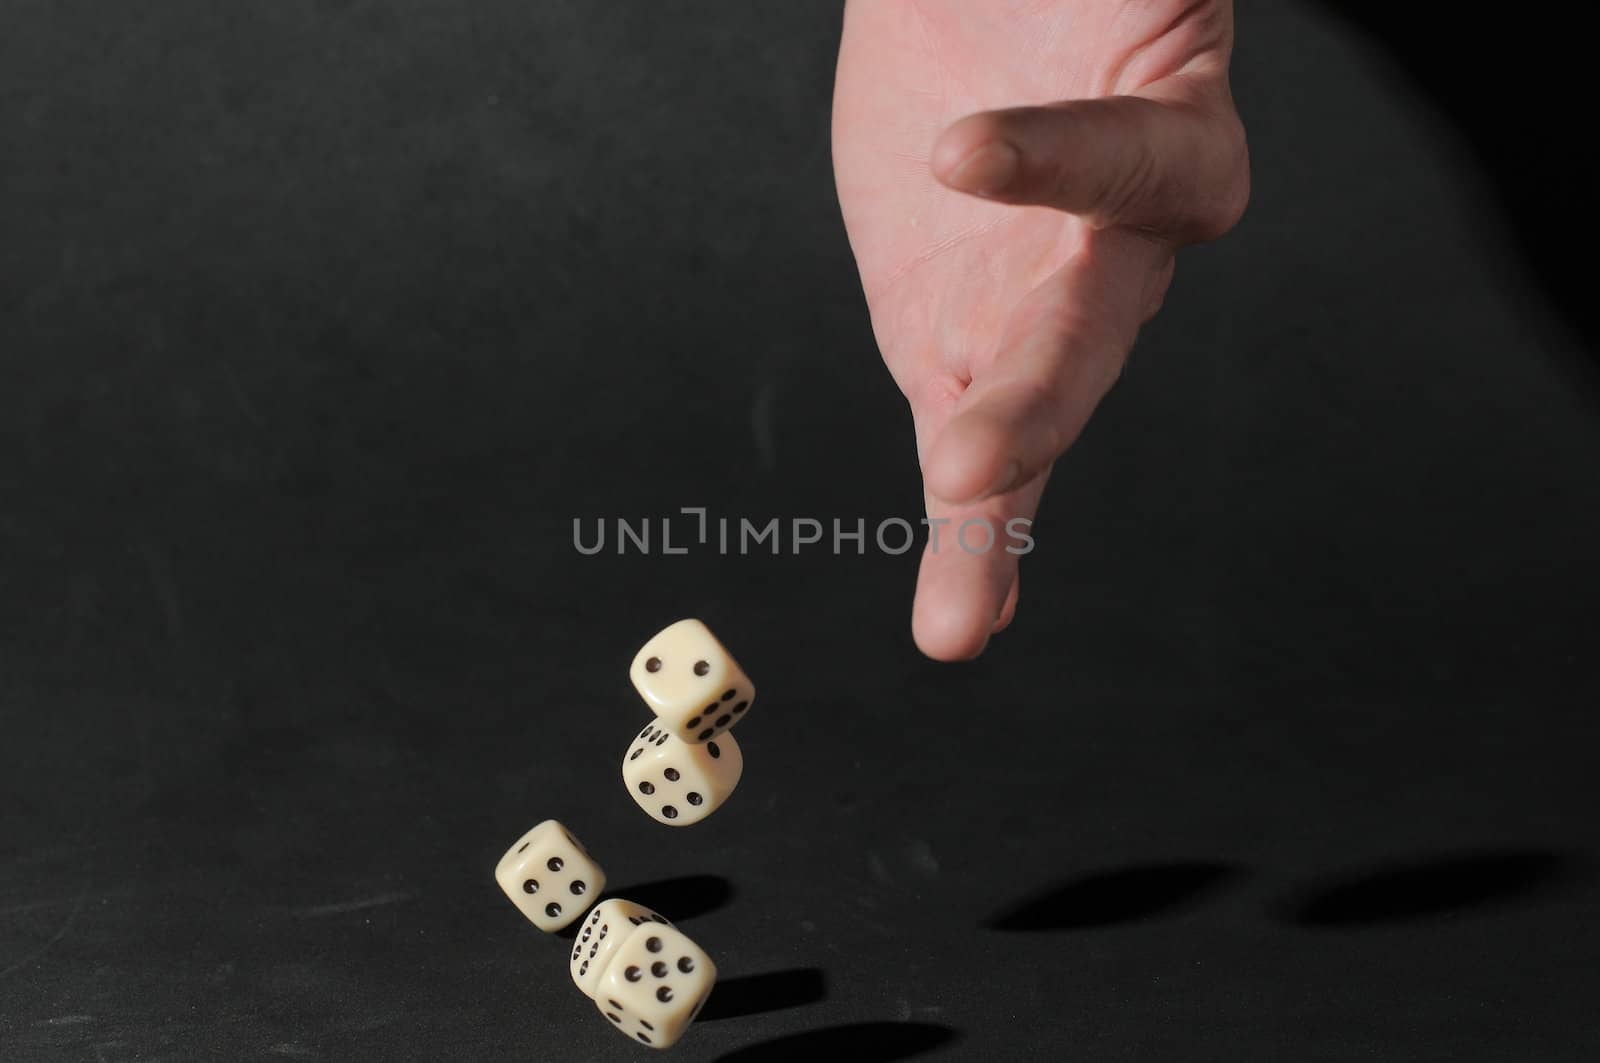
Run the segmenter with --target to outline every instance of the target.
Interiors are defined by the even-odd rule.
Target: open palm
[[[883,358],[912,408],[929,519],[942,534],[925,549],[912,623],[919,646],[933,657],[952,660],[974,656],[1011,620],[1017,601],[1017,556],[1005,550],[1007,521],[1034,516],[1052,463],[1072,442],[1120,370],[1139,327],[1161,304],[1178,245],[1221,235],[1238,219],[1248,194],[1246,151],[1226,80],[1233,14],[1226,0],[848,0],[834,104],[834,158],[840,199]],[[961,547],[955,531],[970,520],[984,520],[997,534],[992,548],[978,527]]]

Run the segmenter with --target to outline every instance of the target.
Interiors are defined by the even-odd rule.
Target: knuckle
[[[1204,195],[1200,197],[1190,221],[1189,239],[1193,242],[1204,242],[1220,238],[1240,223],[1249,204],[1251,189],[1248,148],[1242,124],[1236,115],[1229,115],[1226,127],[1219,136],[1219,164],[1216,171],[1208,175]]]
[[[1132,144],[1129,158],[1111,173],[1097,198],[1100,205],[1094,220],[1101,228],[1119,224],[1142,224],[1141,213],[1143,205],[1159,199],[1162,189],[1162,168],[1156,147],[1143,137]]]

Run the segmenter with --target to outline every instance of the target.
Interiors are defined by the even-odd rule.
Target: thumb
[[[936,143],[930,164],[936,177],[951,188],[1004,203],[1046,206],[1082,217],[1096,228],[1127,226],[1186,243],[1216,238],[1237,223],[1248,194],[1247,159],[1242,126],[1227,99],[1225,87],[1200,86],[1177,78],[1148,87],[1143,95],[1110,97],[985,112],[964,118],[947,129]],[[1220,102],[1202,96],[1221,92]]]

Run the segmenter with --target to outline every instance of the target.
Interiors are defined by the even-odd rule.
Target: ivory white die
[[[496,867],[495,878],[508,897],[536,927],[547,932],[558,931],[576,920],[603,891],[606,879],[604,872],[575,837],[559,821],[547,820],[537,825],[511,846]]]
[[[652,1048],[668,1048],[683,1035],[711,992],[716,976],[715,965],[703,950],[679,930],[670,926],[644,926],[627,938],[615,952],[593,996],[601,1013],[624,1034]]]
[[[659,719],[646,728],[631,745],[622,765],[623,779],[630,795],[649,816],[669,826],[687,826],[701,821],[726,802],[743,774],[742,751],[730,732],[697,745],[683,742],[666,730]]]
[[[671,925],[663,916],[646,907],[624,899],[614,898],[602,902],[590,913],[576,939],[569,966],[574,982],[585,995],[592,998],[610,961],[628,937],[646,927]]]
[[[700,620],[686,619],[674,623],[650,639],[636,655],[630,669],[630,678],[640,694],[668,731],[685,743],[703,743],[723,732],[743,718],[754,700],[754,686],[733,658]]]

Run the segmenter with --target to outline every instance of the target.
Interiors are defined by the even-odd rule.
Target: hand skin
[[[832,113],[834,160],[840,202],[884,361],[911,406],[929,519],[987,520],[998,533],[996,547],[980,555],[953,548],[950,533],[924,550],[913,612],[913,633],[921,650],[939,660],[976,657],[1015,616],[1019,559],[1005,550],[1007,520],[1034,517],[1053,462],[1071,445],[1120,372],[1140,326],[1160,308],[1181,245],[1217,238],[1238,222],[1248,199],[1248,155],[1226,77],[1234,27],[1230,0],[848,0]]]

